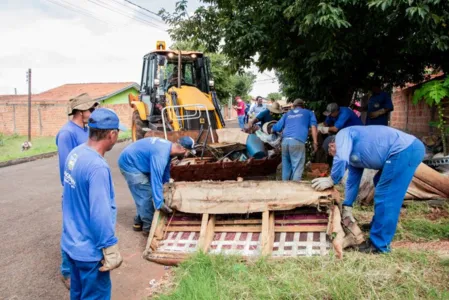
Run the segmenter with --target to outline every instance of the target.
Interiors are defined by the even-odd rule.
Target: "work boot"
[[[370,239],[359,245],[357,250],[362,253],[371,254],[381,254],[382,252],[373,245]]]
[[[61,275],[61,279],[67,289],[70,290],[70,277],[65,277]]]
[[[142,224],[133,224],[133,230],[139,232],[137,231],[142,231]]]
[[[160,209],[160,211],[161,211],[167,214],[171,214],[173,213],[172,209],[171,209],[164,203]]]

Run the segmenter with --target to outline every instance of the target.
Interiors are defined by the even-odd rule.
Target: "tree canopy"
[[[195,44],[203,44],[208,51],[224,53],[229,59],[229,66],[235,70],[253,63],[261,70],[275,70],[283,92],[289,98],[301,97],[306,99],[327,102],[335,101],[347,105],[354,90],[368,89],[373,80],[378,80],[391,86],[401,86],[408,82],[418,82],[423,79],[426,67],[447,71],[449,67],[449,1],[445,0],[243,0],[236,1],[218,0],[202,0],[206,4],[196,10],[194,14],[189,16],[186,9],[187,0],[178,1],[175,12],[171,13],[161,10],[161,16],[170,26],[171,37],[176,40],[188,40]]]

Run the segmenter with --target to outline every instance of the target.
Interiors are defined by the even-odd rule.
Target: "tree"
[[[266,98],[270,100],[281,100],[282,98],[282,94],[278,92],[271,92],[273,93],[269,93]]]
[[[205,45],[209,51],[222,52],[231,60],[229,66],[235,69],[249,66],[252,62],[261,70],[276,70],[282,91],[289,98],[299,97],[311,100],[321,100],[325,103],[334,101],[342,105],[348,105],[354,91],[361,89],[368,89],[372,80],[379,80],[392,86],[402,86],[408,82],[418,82],[423,79],[425,67],[432,67],[436,69],[449,70],[449,35],[447,25],[449,21],[449,1],[437,0],[244,0],[237,1],[217,0],[203,0],[208,6],[199,7],[190,18],[186,12],[186,0],[181,0],[173,14],[162,11],[161,15],[171,27],[170,33],[172,38],[188,40]]]
[[[449,155],[448,154],[446,135],[447,128],[446,127],[446,123],[445,119],[449,116],[445,116],[442,104],[442,101],[447,98],[449,98],[449,77],[446,77],[446,79],[440,80],[433,80],[423,84],[420,88],[415,91],[413,97],[413,103],[416,105],[420,100],[425,100],[428,105],[437,107],[438,119],[436,126],[440,131],[443,147],[443,151],[445,156]]]
[[[248,100],[250,99],[249,92],[251,91],[256,78],[256,75],[255,75],[250,72],[244,72],[240,74],[233,75],[231,79],[232,89],[232,95],[235,96],[241,96],[243,99]]]

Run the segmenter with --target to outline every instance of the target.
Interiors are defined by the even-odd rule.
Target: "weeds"
[[[332,257],[319,257],[288,259],[278,261],[261,259],[244,265],[240,257],[236,257],[207,255],[199,253],[174,270],[174,289],[163,295],[159,295],[157,299],[285,299],[414,299],[419,298],[423,299],[448,298],[449,263],[429,253],[411,252],[400,250],[388,255],[365,255],[358,253],[348,253],[342,261]]]

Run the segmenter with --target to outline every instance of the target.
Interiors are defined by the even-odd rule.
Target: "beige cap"
[[[267,107],[268,110],[273,113],[277,114],[281,114],[282,112],[280,104],[277,102],[273,102],[273,104],[272,105]]]
[[[83,93],[83,94],[69,100],[69,105],[68,109],[69,109],[68,115],[72,115],[73,111],[74,110],[76,110],[85,111],[100,104],[97,101],[92,99],[87,93]]]

